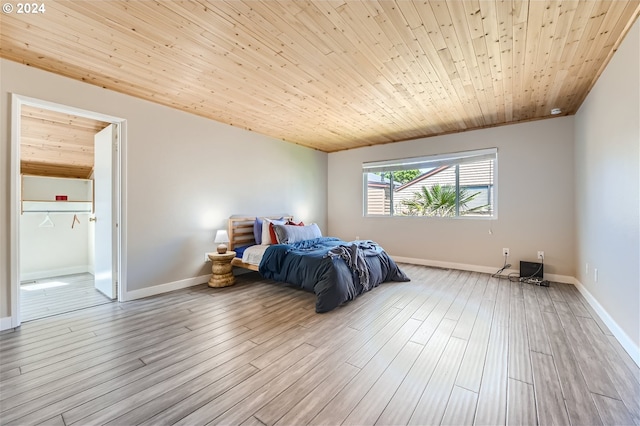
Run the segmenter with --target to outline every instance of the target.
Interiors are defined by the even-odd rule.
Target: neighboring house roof
[[[396,191],[400,191],[417,183],[423,180],[433,176],[447,169],[452,166],[442,166],[437,168],[436,168],[422,174],[418,176],[412,180],[396,188]]]

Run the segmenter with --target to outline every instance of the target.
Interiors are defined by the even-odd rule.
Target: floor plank
[[[381,425],[396,424],[407,424],[426,387],[430,380],[443,353],[455,326],[455,321],[444,319],[435,331],[422,352],[408,373],[403,382],[383,411],[376,423]]]
[[[594,394],[594,400],[604,424],[611,425],[633,425],[634,421],[632,416],[627,409],[624,403],[620,400],[606,397],[602,395]]]
[[[614,336],[610,335],[608,338],[610,344],[614,349],[617,352],[618,358],[624,362],[629,371],[631,371],[634,378],[640,383],[640,365],[637,365],[628,353],[627,353],[622,345]]]
[[[338,424],[343,422],[358,403],[364,396],[387,368],[409,340],[409,339],[419,326],[419,321],[410,318],[405,324],[381,349],[356,376],[350,383],[349,387],[345,387],[325,408],[308,424]]]
[[[408,342],[382,375],[359,402],[342,424],[347,425],[373,424],[376,421],[415,361],[415,360],[424,347],[413,342]]]
[[[509,330],[509,347],[508,365],[509,377],[527,383],[533,383],[530,358],[530,350],[525,313],[524,302],[522,299],[511,299],[511,320]]]
[[[306,397],[293,407],[275,424],[283,425],[309,424],[314,417],[339,393],[343,390],[346,386],[360,370],[348,363],[344,363],[324,380],[321,381],[314,392],[309,393]],[[271,423],[264,423],[267,425],[273,424]]]
[[[464,340],[451,337],[449,341],[418,403],[413,412],[408,424],[411,425],[440,424],[442,419],[451,393],[454,387],[454,383],[463,358],[467,342]]]
[[[508,331],[506,327],[498,326],[494,326],[491,333],[479,394],[477,411],[475,417],[475,424],[480,425],[496,425],[505,424],[507,408],[508,366]]]
[[[478,394],[482,379],[483,371],[491,329],[492,317],[494,301],[490,299],[484,299],[481,306],[478,314],[478,318],[474,325],[471,335],[467,342],[465,352],[460,367],[460,371],[455,380],[455,384]],[[455,329],[452,337],[455,337]]]
[[[527,332],[530,350],[551,355],[551,349],[549,344],[549,340],[545,326],[545,322],[539,306],[538,301],[532,286],[526,284],[523,290],[526,322],[527,324]]]
[[[531,356],[537,414],[539,424],[545,425],[549,424],[566,425],[570,424],[559,379],[556,372],[556,367],[553,361],[553,357],[542,353],[532,352]]]
[[[20,298],[21,320],[25,322],[99,305],[113,302],[94,287],[95,280],[92,274],[78,274],[64,276],[47,278],[22,282],[20,286]]]
[[[205,424],[212,421],[250,395],[257,389],[270,382],[285,370],[289,368],[297,363],[313,352],[315,347],[304,343],[282,358],[276,363],[260,371],[238,385],[194,411],[190,414],[174,424],[179,425]]]
[[[316,315],[314,295],[263,278],[254,273],[238,276],[236,285],[218,290],[201,285],[136,301],[100,305],[26,322],[14,332],[0,334],[0,421],[3,425],[70,424],[148,425],[181,424],[242,424],[247,426],[305,424],[405,425],[410,424],[640,424],[640,370],[573,286],[555,283],[546,289],[483,274],[410,265],[400,265],[412,277],[410,282],[384,284],[332,312]]]
[[[464,388],[455,385],[447,405],[441,424],[444,425],[456,426],[461,425],[472,425],[474,422],[474,417],[478,398],[478,394]]]
[[[578,365],[578,361],[574,356],[567,337],[557,314],[545,312],[543,316],[548,333],[554,361],[557,367],[558,374],[569,416],[573,424],[582,424],[597,425],[602,423],[594,403],[592,395],[589,391],[581,371]]]
[[[588,318],[571,315],[574,310],[570,308],[568,304],[560,302],[554,302],[556,310],[569,344],[577,361],[589,390],[593,393],[610,397],[616,399],[621,399],[608,374],[606,366],[598,362],[592,345],[588,337],[579,325],[577,318]]]
[[[124,414],[118,417],[110,415],[110,420],[104,424],[113,426],[141,424],[157,416],[152,422],[168,421],[176,411],[177,407],[188,407],[187,411],[191,412],[203,405],[205,401],[210,401],[231,389],[256,374],[259,370],[250,364],[245,364],[227,375],[214,380],[211,374],[205,374],[163,393],[158,397],[150,399],[145,402],[137,402],[130,411],[121,410]],[[186,413],[182,412],[178,418],[182,418]],[[165,410],[168,405],[171,410]]]
[[[593,346],[596,356],[595,360],[600,360],[599,364],[605,368],[614,385],[617,392],[620,397],[633,417],[635,424],[640,425],[640,383],[633,377],[633,373],[628,369],[626,364],[619,358],[613,347],[609,345],[608,336],[602,332],[602,330],[593,319],[583,318],[579,318],[578,322],[587,335],[590,343]],[[604,362],[601,361],[604,356]]]
[[[527,383],[512,379],[509,380],[507,415],[507,424],[512,425],[537,425],[536,406],[534,388],[532,384]]]

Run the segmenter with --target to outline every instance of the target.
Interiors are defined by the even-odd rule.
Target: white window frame
[[[363,217],[389,217],[393,218],[404,217],[413,217],[443,219],[465,219],[494,220],[498,217],[498,148],[487,148],[485,149],[449,153],[371,162],[364,162],[362,166],[363,186]],[[493,179],[492,194],[493,202],[491,215],[483,216],[466,215],[446,216],[413,216],[395,215],[393,209],[393,195],[390,194],[390,208],[389,214],[368,214],[368,207],[369,173],[390,172],[415,169],[434,168],[445,166],[457,166],[464,163],[483,161],[483,160],[493,160]],[[391,187],[390,181],[389,188],[392,194]],[[456,181],[459,177],[457,171]]]

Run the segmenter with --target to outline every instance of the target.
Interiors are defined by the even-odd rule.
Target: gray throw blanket
[[[366,291],[370,290],[371,284],[369,270],[365,260],[364,249],[375,249],[376,245],[373,241],[359,241],[359,242],[346,245],[340,245],[330,250],[326,255],[332,258],[338,257],[343,259],[351,270],[355,271],[359,275],[360,283],[364,289]]]

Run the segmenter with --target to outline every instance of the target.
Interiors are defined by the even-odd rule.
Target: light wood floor
[[[94,275],[88,274],[77,274],[30,281],[21,283],[20,290],[21,322],[37,319],[112,302],[112,301],[94,288]]]
[[[230,424],[235,425],[368,424],[474,424],[485,425],[512,424],[640,424],[640,370],[571,285],[554,284],[547,288],[494,279],[483,274],[401,265],[413,281],[405,283],[386,283],[343,307],[325,315],[314,313],[314,295],[260,279],[255,273],[241,276],[235,286],[219,289],[202,286],[133,302],[108,304],[24,324],[19,331],[0,336],[1,352],[0,424],[94,425]]]

